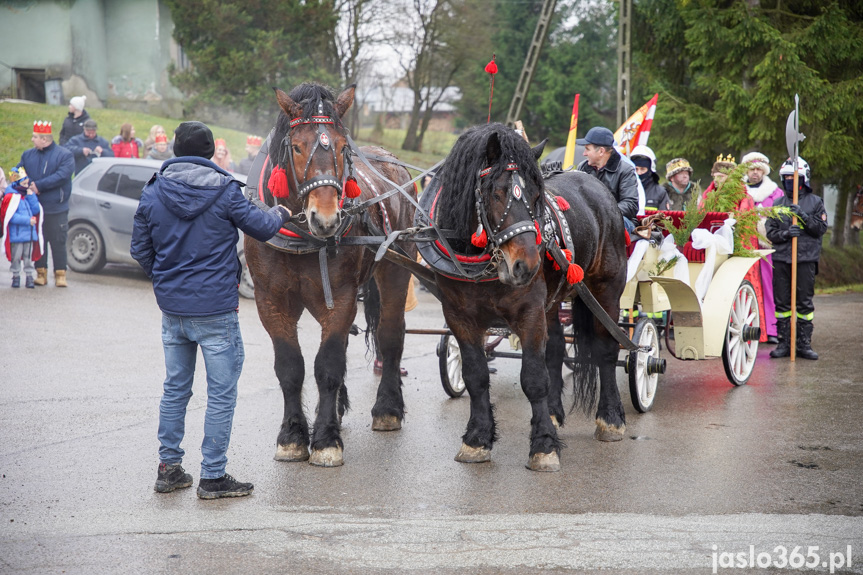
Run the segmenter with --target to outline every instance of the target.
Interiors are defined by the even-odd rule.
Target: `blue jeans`
[[[624,221],[625,228],[630,234],[631,235],[634,233],[636,225],[629,219],[624,216],[623,219],[623,223]]]
[[[176,464],[182,461],[184,450],[179,447],[184,436],[186,408],[191,397],[198,345],[200,345],[205,362],[207,377],[207,404],[204,426],[204,438],[201,449],[203,457],[201,472],[201,479],[215,479],[224,475],[227,462],[226,454],[230,441],[232,422],[237,395],[237,385],[244,359],[244,352],[237,312],[201,317],[182,317],[163,313],[162,336],[166,368],[166,377],[161,401],[158,437],[160,442],[159,455],[161,463]]]

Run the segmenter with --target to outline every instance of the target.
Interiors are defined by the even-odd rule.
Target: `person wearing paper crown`
[[[766,236],[776,250],[772,256],[774,266],[773,287],[779,344],[769,355],[773,358],[789,357],[792,343],[796,345],[796,356],[804,359],[817,360],[819,355],[812,350],[811,343],[814,327],[814,286],[820,257],[822,237],[827,229],[827,215],[822,199],[813,193],[811,187],[811,169],[804,159],[799,157],[796,167],[793,159],[789,158],[781,165],[780,172],[784,194],[773,205],[777,207],[788,207],[802,225],[795,225],[789,215],[768,219],[766,223]],[[791,276],[792,240],[797,236],[796,342],[790,342],[791,300]],[[795,170],[798,175],[798,202],[793,204],[794,178]]]
[[[244,355],[238,315],[238,285],[241,271],[236,250],[239,229],[262,243],[268,240],[292,217],[288,208],[278,205],[265,212],[246,199],[237,180],[210,160],[215,150],[212,131],[202,122],[182,122],[175,131],[174,152],[178,157],[166,161],[144,188],[134,219],[130,253],[152,280],[157,303],[162,312],[162,337],[166,371],[160,408],[158,434],[160,448],[155,491],[165,493],[192,486],[192,478],[182,467],[185,416],[192,391],[198,346],[203,354],[207,376],[207,409],[204,419],[201,476],[197,493],[202,500],[250,495],[253,484],[239,482],[225,472],[237,391]]]
[[[654,152],[648,146],[640,145],[634,148],[630,154],[630,159],[635,165],[635,171],[641,182],[645,193],[645,212],[649,214],[651,212],[671,210],[671,203],[667,191],[664,187],[659,185],[659,176],[656,172],[656,160]]]
[[[252,164],[256,157],[262,146],[262,140],[259,136],[250,135],[247,137],[245,149],[247,156],[240,161],[237,172],[244,175],[248,175],[251,169]]]
[[[168,139],[166,134],[157,134],[154,139],[154,143],[150,151],[147,156],[148,159],[153,159],[163,161],[170,159],[174,157],[172,150],[169,147]]]
[[[24,168],[30,179],[29,189],[37,195],[42,212],[42,232],[45,244],[45,248],[35,265],[37,275],[34,285],[41,286],[47,285],[48,267],[48,251],[50,250],[53,263],[56,287],[67,287],[66,271],[67,267],[67,257],[66,244],[67,239],[69,202],[75,165],[74,156],[69,150],[54,143],[51,122],[38,121],[33,124],[32,141],[34,148],[24,151],[16,168]]]
[[[747,192],[752,198],[756,207],[768,208],[773,206],[776,200],[782,197],[783,191],[768,177],[771,170],[769,160],[765,155],[758,152],[751,152],[743,156],[741,162],[749,167],[745,181]],[[764,298],[765,316],[762,323],[766,328],[767,336],[767,343],[772,344],[778,343],[773,290],[773,270],[772,255],[767,255],[759,261]],[[758,229],[760,236],[766,237],[766,216],[759,220]],[[771,245],[767,240],[758,237],[759,247],[763,249],[770,249]]]
[[[12,288],[19,288],[22,263],[25,276],[25,288],[34,288],[34,259],[41,257],[41,209],[35,194],[29,188],[30,181],[24,168],[13,168],[10,172],[10,183],[7,187],[0,203],[0,221],[2,225],[6,256],[11,262],[10,270],[12,274]]]
[[[223,139],[216,139],[214,143],[215,148],[212,160],[216,165],[225,170],[232,172],[236,171],[236,164],[232,161],[230,152],[227,147],[226,141]]]

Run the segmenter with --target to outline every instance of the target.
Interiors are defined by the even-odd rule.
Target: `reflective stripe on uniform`
[[[814,317],[814,312],[810,312],[809,314],[799,314],[797,315],[798,319],[802,319],[808,321],[812,321]]]
[[[775,317],[778,318],[790,318],[792,312],[790,311],[784,312],[776,311],[775,313]]]

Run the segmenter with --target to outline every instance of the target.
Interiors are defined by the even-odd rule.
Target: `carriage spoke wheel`
[[[643,347],[649,347],[649,351],[631,351],[629,355],[627,369],[631,399],[635,409],[641,413],[645,413],[651,409],[655,399],[659,374],[664,372],[664,361],[659,358],[659,336],[657,328],[652,319],[643,317],[638,320],[634,328],[632,341],[637,345]]]
[[[722,357],[726,374],[730,382],[737,386],[746,384],[750,377],[755,364],[760,335],[760,321],[759,310],[755,292],[752,286],[748,281],[743,281],[738,289],[733,301],[726,331]]]
[[[450,335],[442,335],[438,348],[440,379],[445,392],[452,398],[458,398],[464,394],[466,387],[462,375],[462,358],[459,345],[455,337]]]

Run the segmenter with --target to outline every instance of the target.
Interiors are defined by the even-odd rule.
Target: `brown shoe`
[[[38,286],[43,286],[47,285],[47,268],[36,268],[37,276],[34,281],[34,284]]]
[[[56,287],[68,287],[66,279],[66,270],[55,271],[55,283]]]

